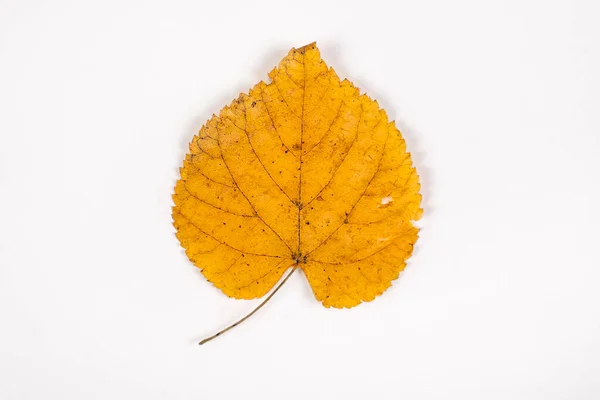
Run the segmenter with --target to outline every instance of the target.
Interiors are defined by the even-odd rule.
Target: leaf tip
[[[313,42],[296,49],[295,50],[295,51],[301,54],[307,53],[305,52],[316,48],[316,41]]]

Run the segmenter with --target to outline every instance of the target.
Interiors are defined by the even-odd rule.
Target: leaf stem
[[[296,263],[292,269],[279,284],[264,301],[259,304],[254,310],[244,317],[231,325],[215,334],[200,341],[198,345],[202,345],[219,336],[233,328],[239,325],[254,314],[268,302],[275,294],[285,283],[293,273],[294,273],[298,266]]]

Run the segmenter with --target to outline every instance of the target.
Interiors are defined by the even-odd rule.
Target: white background
[[[506,399],[599,399],[600,395],[600,11],[598,1],[300,1],[138,1],[0,0],[0,399],[7,399]],[[421,177],[425,211],[421,236],[408,268],[381,298],[351,310],[324,309],[314,298],[303,274],[296,274],[252,320],[201,348],[196,342],[249,312],[258,302],[231,300],[207,283],[181,250],[171,224],[171,193],[189,141],[209,116],[267,75],[288,50],[316,40],[326,62],[380,102],[402,130]]]

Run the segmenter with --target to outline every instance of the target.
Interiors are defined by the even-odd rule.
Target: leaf
[[[291,51],[269,75],[271,83],[260,82],[212,117],[192,140],[175,188],[173,217],[178,237],[189,258],[215,286],[232,298],[249,299],[264,296],[291,266],[301,269],[307,277],[316,298],[327,307],[351,307],[373,299],[387,289],[398,276],[412,252],[418,231],[411,222],[421,217],[419,180],[401,134],[375,101],[363,94],[347,80],[340,81],[336,73],[323,62],[315,43]]]

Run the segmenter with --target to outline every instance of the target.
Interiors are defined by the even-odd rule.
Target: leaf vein
[[[245,130],[243,130],[254,155],[261,165],[265,172],[266,172],[270,179],[282,193],[286,196],[289,201],[293,203],[293,201],[290,197],[283,189],[275,180],[262,161],[256,151],[253,144],[252,143],[248,132],[245,128]],[[244,105],[244,118],[247,118],[247,113]],[[248,125],[246,121],[246,123],[246,128]]]
[[[282,138],[278,130],[270,113],[269,108],[267,104],[264,99],[264,91],[261,87],[261,99],[265,107],[266,112],[277,135],[282,144],[286,149],[289,153],[291,153],[294,157],[298,158],[298,157],[295,153],[290,150],[288,146],[284,143]]]
[[[198,201],[214,208],[231,215],[247,218],[258,218],[257,216],[242,214],[235,213],[231,211],[227,210],[201,199],[196,195],[191,192],[187,187],[187,181],[184,180],[183,188],[190,196],[191,197]]]
[[[380,167],[384,156],[387,143],[389,139],[389,129],[388,134],[382,150],[378,164],[375,172],[367,184],[364,190],[354,204],[350,210],[347,214],[346,218],[348,218],[354,210],[356,206],[365,194],[374,179],[380,171]],[[343,221],[329,236],[313,249],[307,253],[307,255],[312,253],[326,243],[345,223]]]
[[[244,251],[232,246],[229,244],[218,239],[214,236],[203,230],[194,223],[191,218],[187,216],[180,212],[178,212],[180,216],[186,220],[195,228],[200,232],[205,235],[218,242],[236,251],[247,254],[252,255],[266,257],[274,258],[289,259],[289,258],[276,255],[272,255],[255,253]]]
[[[222,150],[220,141],[218,141],[218,145],[221,149],[223,162],[231,177],[233,182],[238,188],[238,189],[242,195],[246,200],[255,213],[257,218],[261,220],[265,226],[267,226],[279,239],[291,252],[291,248],[289,246],[275,230],[259,215],[255,207],[252,203],[248,197],[237,183],[231,171],[223,153]],[[217,132],[220,138],[220,132],[217,124]]]

